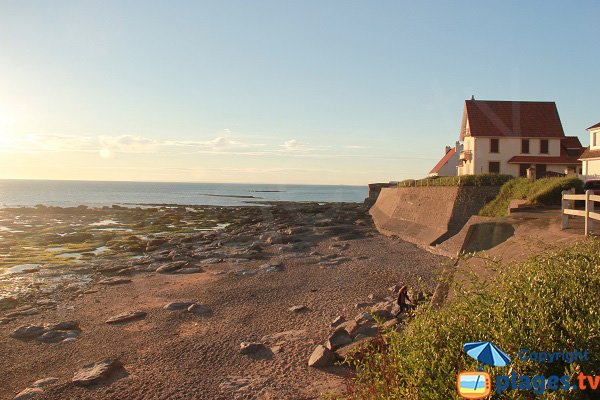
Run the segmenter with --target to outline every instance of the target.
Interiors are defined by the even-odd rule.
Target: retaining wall
[[[498,194],[500,187],[472,187],[468,186],[454,187],[434,187],[416,187],[382,188],[375,203],[369,211],[378,230],[382,233],[388,235],[396,235],[404,240],[421,245],[434,246],[443,242],[459,232],[472,215],[476,215],[483,206]]]

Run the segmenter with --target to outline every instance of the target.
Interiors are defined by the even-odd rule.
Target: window
[[[536,164],[535,167],[536,172],[535,176],[537,179],[545,177],[547,173],[547,166],[544,164]]]
[[[521,153],[528,154],[529,154],[529,139],[524,139],[522,140],[521,149]]]
[[[544,139],[543,139],[541,140],[540,141],[540,153],[543,154],[548,154],[549,152],[549,147],[548,140]]]
[[[489,162],[489,173],[493,173],[498,174],[500,173],[500,163],[498,162]]]
[[[490,153],[499,153],[499,139],[490,139]]]

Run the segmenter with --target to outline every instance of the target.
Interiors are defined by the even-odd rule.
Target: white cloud
[[[295,139],[290,139],[285,142],[282,146],[285,150],[291,152],[296,151],[303,150],[306,146],[300,143]]]
[[[156,151],[160,143],[155,140],[139,136],[127,135],[122,135],[120,136],[99,136],[99,153],[101,157],[106,158],[110,157],[116,153],[151,153]]]

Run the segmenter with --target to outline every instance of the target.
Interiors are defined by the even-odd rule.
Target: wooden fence
[[[587,190],[585,194],[574,194],[573,192],[565,191],[562,192],[562,219],[561,228],[564,229],[568,228],[569,220],[569,216],[583,217],[585,225],[584,231],[586,238],[592,232],[594,220],[600,221],[600,213],[595,212],[595,202],[600,202],[600,195],[595,195],[592,190]],[[585,209],[583,210],[575,208],[575,201],[581,201],[585,202]]]

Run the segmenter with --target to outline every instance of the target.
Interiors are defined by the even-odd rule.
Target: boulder
[[[65,321],[54,324],[46,324],[45,327],[48,330],[62,330],[66,331],[71,330],[80,330],[79,323],[78,321],[74,320],[70,321]]]
[[[348,361],[351,359],[359,361],[365,356],[370,349],[371,345],[375,343],[376,339],[377,338],[370,337],[360,340],[356,340],[350,344],[347,345],[336,350],[335,354],[337,355],[337,358],[343,361]]]
[[[172,273],[184,267],[188,264],[186,261],[177,261],[175,262],[167,263],[160,266],[154,270],[158,273]]]
[[[148,314],[143,311],[130,311],[128,312],[122,313],[114,316],[105,321],[105,323],[110,324],[118,324],[132,321],[144,318]]]
[[[355,334],[356,330],[360,327],[359,326],[358,322],[354,320],[350,320],[342,323],[338,325],[338,328],[344,329],[345,330],[351,335]]]
[[[43,334],[47,330],[43,326],[33,325],[24,325],[19,327],[10,334],[11,337],[22,340],[26,340],[33,339]]]
[[[51,385],[59,381],[59,379],[55,377],[47,377],[49,378],[44,378],[36,381],[33,383],[31,387],[39,388],[43,388]]]
[[[201,273],[205,272],[202,268],[198,267],[186,267],[174,271],[174,273],[179,274],[190,274]]]
[[[352,342],[353,341],[352,337],[346,330],[342,328],[338,328],[331,334],[324,346],[330,350],[335,350]]]
[[[330,325],[332,327],[336,327],[344,322],[345,322],[345,318],[342,316],[337,316],[337,317],[333,319]]]
[[[101,361],[83,366],[72,378],[72,382],[77,385],[83,386],[87,386],[99,383],[107,379],[117,370],[122,368],[121,362],[117,359],[106,359]]]
[[[330,366],[334,364],[336,360],[335,354],[324,346],[319,344],[314,350],[310,357],[308,361],[308,366],[317,368]]]

